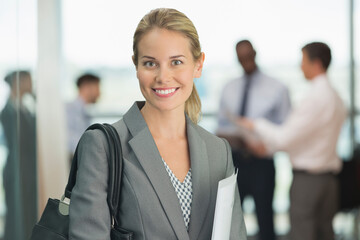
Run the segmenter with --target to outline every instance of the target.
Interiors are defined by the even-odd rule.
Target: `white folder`
[[[235,197],[235,190],[237,178],[237,172],[229,177],[219,181],[216,201],[216,206],[215,211],[213,228],[212,235],[212,240],[228,240],[230,236],[231,224],[232,218],[233,208]]]

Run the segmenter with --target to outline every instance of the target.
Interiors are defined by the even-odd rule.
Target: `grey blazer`
[[[202,128],[194,124],[187,117],[187,134],[189,145],[192,173],[193,197],[189,227],[187,231],[178,199],[153,138],[139,110],[145,102],[136,102],[121,120],[113,124],[120,136],[123,150],[124,169],[120,205],[121,227],[133,231],[135,240],[207,240],[211,239],[218,181],[230,176],[234,171],[230,147],[226,141],[209,133]],[[81,138],[79,148],[79,166],[76,185],[73,190],[70,207],[70,240],[97,240],[110,239],[110,216],[106,199],[107,195],[108,165],[107,160],[108,148],[105,138],[99,130],[92,130],[86,132]],[[246,240],[246,231],[241,208],[239,195],[236,187],[236,196],[232,219],[231,235],[230,239]]]

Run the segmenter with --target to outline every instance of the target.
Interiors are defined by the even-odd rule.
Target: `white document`
[[[230,236],[231,224],[232,218],[233,208],[235,197],[235,190],[237,178],[237,173],[235,173],[228,178],[221,180],[218,184],[218,188],[215,211],[213,228],[212,235],[212,240],[228,240]]]

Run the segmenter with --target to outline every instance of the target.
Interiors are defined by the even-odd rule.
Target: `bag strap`
[[[106,138],[109,148],[109,155],[108,160],[109,168],[108,187],[107,202],[109,206],[111,216],[113,221],[116,227],[118,224],[118,208],[121,188],[122,172],[123,165],[122,156],[122,151],[120,139],[116,129],[112,125],[108,124],[94,124],[89,127],[85,130],[92,130],[97,129],[101,130],[104,134]],[[65,197],[71,200],[71,193],[74,186],[76,182],[76,177],[78,166],[78,145],[73,158],[69,176],[67,185],[65,189]]]
[[[112,179],[110,184],[109,182],[108,193],[108,203],[111,214],[114,220],[115,226],[119,225],[118,224],[118,210],[120,197],[122,177],[123,173],[123,160],[122,155],[123,157],[119,134],[118,134],[116,129],[110,124],[103,124],[108,130],[108,132],[112,139],[113,143],[113,151],[114,155],[111,159],[111,163],[109,163],[109,172],[112,171]]]

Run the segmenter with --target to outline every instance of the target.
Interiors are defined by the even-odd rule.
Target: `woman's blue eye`
[[[182,64],[182,61],[178,60],[174,60],[173,62],[172,60],[172,65],[178,65]]]

